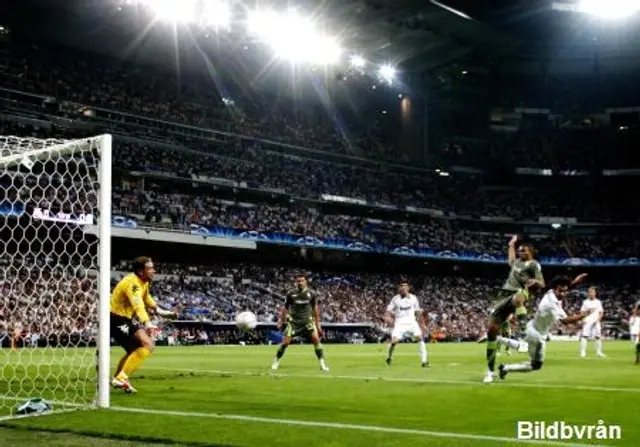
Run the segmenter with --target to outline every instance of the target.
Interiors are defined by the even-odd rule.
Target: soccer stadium
[[[631,0],[342,0],[338,1],[144,0],[21,0],[0,9],[0,446],[172,446],[640,446],[640,274],[640,90],[640,4]]]

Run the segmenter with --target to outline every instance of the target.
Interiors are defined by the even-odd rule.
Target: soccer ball
[[[236,315],[235,322],[237,327],[241,330],[246,331],[251,330],[256,328],[257,324],[257,319],[256,315],[252,312],[248,311],[244,311]]]

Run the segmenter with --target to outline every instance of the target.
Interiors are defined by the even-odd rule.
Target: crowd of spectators
[[[393,144],[382,144],[379,129],[362,125],[348,125],[356,118],[343,114],[338,118],[340,125],[336,125],[336,118],[326,112],[320,101],[307,104],[303,101],[270,98],[253,91],[249,96],[237,87],[237,96],[227,90],[224,98],[209,77],[184,71],[180,80],[171,71],[163,71],[151,66],[125,67],[103,56],[33,45],[25,46],[13,45],[4,49],[4,66],[0,74],[0,82],[3,87],[42,95],[52,96],[60,100],[125,112],[156,119],[267,139],[305,147],[359,156],[366,150],[368,156],[374,158],[392,158],[398,162],[398,153]]]
[[[519,189],[507,189],[496,191],[484,188],[480,178],[463,174],[444,177],[431,173],[409,175],[307,159],[289,157],[252,148],[229,157],[207,152],[180,151],[134,144],[124,144],[117,147],[115,154],[116,166],[125,170],[150,171],[161,171],[189,178],[193,175],[226,179],[266,188],[279,188],[296,196],[318,199],[323,193],[388,205],[434,209],[460,215],[509,217],[514,219],[535,220],[540,216],[559,216],[574,217],[589,221],[601,221],[609,219],[611,204],[600,200],[588,190],[555,190],[551,201],[548,192]],[[471,196],[475,197],[473,201],[466,200]]]
[[[421,208],[437,208],[469,213],[479,211],[486,215],[527,218],[534,221],[542,213],[554,216],[590,208],[574,198],[575,190],[566,191],[568,208],[560,207],[556,201],[562,201],[563,193],[554,194],[552,202],[546,194],[531,192],[514,191],[484,195],[478,190],[473,192],[469,183],[452,181],[449,185],[427,178],[379,173],[355,167],[334,166],[333,171],[304,159],[295,160],[270,153],[254,154],[252,160],[121,142],[116,139],[115,156],[117,168],[124,171],[164,171],[188,177],[198,173],[240,180],[248,179],[260,185],[291,188],[300,196],[311,198],[328,191],[390,203],[402,203],[402,199]],[[407,222],[399,212],[397,218],[373,219],[323,212],[300,201],[286,205],[242,204],[219,200],[214,196],[196,189],[184,194],[164,192],[150,181],[144,191],[124,187],[114,182],[113,202],[115,214],[145,216],[148,226],[166,218],[173,224],[187,229],[190,224],[227,227],[246,231],[267,231],[325,238],[338,238],[390,247],[401,246],[438,251],[471,252],[495,256],[504,254],[505,234],[487,232],[479,226],[474,230],[462,228],[456,219],[426,219],[419,223]],[[535,241],[542,256],[575,258],[627,258],[636,256],[640,244],[634,236],[570,236],[559,232],[552,236],[543,237]],[[3,130],[28,135],[42,136],[44,130],[3,121]],[[429,198],[418,191],[420,187],[430,190]],[[386,189],[386,194],[374,195],[378,188]],[[262,178],[265,169],[273,173]],[[475,201],[466,200],[472,193]]]
[[[179,82],[173,73],[149,66],[124,66],[97,55],[32,45],[28,46],[14,45],[3,49],[0,81],[3,87],[48,96],[89,106],[96,106],[151,118],[291,144],[313,149],[394,161],[409,161],[396,149],[397,135],[387,135],[368,120],[357,120],[348,113],[337,117],[319,103],[299,103],[282,98],[275,101],[255,92],[223,97],[207,77],[184,72]],[[486,146],[485,157],[463,150],[444,153],[444,158],[456,164],[468,164],[471,159],[482,164],[490,158],[508,159],[508,163],[518,167],[574,170],[578,169],[627,168],[640,166],[640,160],[632,143],[638,136],[638,127],[600,124],[586,117],[579,121],[569,117],[563,122],[553,123],[545,116],[541,119],[537,116],[530,120],[524,119],[518,132],[493,136]]]
[[[475,231],[460,228],[456,220],[442,219],[430,219],[418,224],[400,220],[393,221],[324,213],[317,209],[300,203],[288,205],[242,204],[203,195],[173,194],[150,191],[116,190],[113,199],[113,213],[117,215],[140,216],[139,224],[149,226],[162,225],[163,220],[170,220],[172,227],[188,229],[190,225],[231,228],[243,231],[280,232],[294,235],[344,239],[373,245],[396,246],[406,246],[437,251],[452,251],[458,253],[472,253],[496,256],[505,256],[508,234],[486,232],[479,229]],[[535,245],[541,256],[568,258],[627,258],[636,256],[640,248],[640,243],[634,236],[583,236],[562,234],[553,236],[540,237],[535,240]]]
[[[98,319],[97,277],[86,267],[90,257],[83,259],[73,258],[63,255],[33,253],[19,254],[6,252],[0,256],[0,347],[5,335],[18,331],[22,333],[26,344],[38,344],[47,343],[52,346],[65,345],[79,346],[94,337]]]
[[[114,148],[114,168],[116,172],[126,171],[161,172],[187,178],[198,176],[226,179],[258,188],[279,189],[298,197],[317,199],[323,194],[337,195],[384,205],[407,206],[423,209],[432,209],[464,216],[506,217],[519,220],[536,220],[541,216],[573,217],[590,222],[605,222],[617,219],[612,214],[616,205],[605,198],[602,190],[595,196],[591,189],[559,188],[550,195],[548,191],[541,190],[509,189],[493,190],[484,188],[480,178],[463,174],[444,177],[428,174],[417,175],[367,169],[356,165],[348,165],[285,155],[260,149],[257,144],[248,147],[237,141],[208,148],[204,143],[197,145],[197,151],[150,142],[137,144],[117,139]],[[80,137],[79,133],[56,128],[54,133],[49,129],[1,121],[0,130],[3,134],[37,137]],[[624,208],[630,213],[624,220],[637,220],[633,204]],[[475,197],[471,202],[467,197]]]
[[[50,255],[11,256],[7,253],[0,260],[0,339],[17,329],[21,331],[26,344],[48,343],[52,346],[86,343],[95,338],[97,317],[97,289],[96,272],[86,260],[54,258]],[[231,323],[238,312],[251,309],[262,323],[275,323],[286,292],[293,287],[293,276],[301,270],[284,267],[223,263],[208,266],[163,264],[157,263],[158,273],[152,285],[152,295],[164,307],[178,311],[180,319],[199,322],[201,330],[194,326],[186,334],[196,338],[194,342],[212,343],[238,339],[233,327],[221,327],[222,331],[207,329],[205,323]],[[430,334],[437,339],[458,340],[472,340],[482,335],[494,291],[501,278],[442,277],[426,275],[408,278],[427,316]],[[343,273],[324,271],[306,271],[312,289],[318,293],[323,323],[359,323],[371,326],[366,339],[383,339],[389,328],[384,319],[387,304],[397,291],[398,276],[370,273]],[[640,300],[637,287],[627,284],[598,284],[605,311],[605,320],[613,327],[624,331],[624,324],[634,303]],[[586,290],[574,290],[566,306],[569,312],[576,311]],[[127,263],[121,262],[112,268],[113,284],[129,271]],[[345,336],[335,332],[336,339]]]
[[[283,304],[285,293],[293,287],[293,277],[299,270],[281,267],[240,264],[222,264],[211,266],[189,266],[157,264],[158,275],[154,281],[152,293],[162,305],[178,310],[182,318],[218,322],[231,322],[238,311],[252,310],[264,324],[277,322],[279,308]],[[487,310],[490,306],[493,294],[500,282],[499,278],[476,278],[420,276],[409,279],[413,289],[428,317],[430,332],[444,334],[446,338],[470,340],[482,335],[485,329]],[[397,290],[398,278],[390,275],[376,274],[348,274],[326,271],[307,272],[311,288],[320,295],[321,321],[328,323],[370,323],[382,331],[389,329],[384,320],[386,307]],[[639,297],[637,288],[627,284],[619,285],[601,284],[600,295],[605,307],[606,320],[619,324],[629,316],[629,312]],[[586,290],[575,290],[567,307],[571,311],[577,310]],[[121,277],[128,269],[125,261],[115,267],[115,278]]]

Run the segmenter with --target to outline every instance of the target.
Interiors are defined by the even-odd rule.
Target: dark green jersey
[[[531,279],[535,279],[542,280],[543,278],[541,267],[539,263],[536,260],[524,261],[520,259],[516,259],[511,265],[511,270],[507,279],[502,287],[503,290],[516,291],[526,288],[526,282]]]
[[[288,317],[290,322],[295,326],[304,326],[313,321],[313,311],[317,303],[317,297],[315,293],[308,289],[300,290],[296,289],[289,292],[286,297],[285,306],[288,311]]]

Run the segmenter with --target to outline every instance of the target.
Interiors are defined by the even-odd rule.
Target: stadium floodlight
[[[197,20],[199,0],[182,0],[178,1],[172,0],[144,0],[144,2],[155,14],[157,20],[162,20],[185,23]]]
[[[578,4],[578,10],[581,12],[605,19],[615,20],[629,17],[640,11],[640,5],[637,1],[631,0],[581,0]]]
[[[331,37],[318,33],[310,20],[299,15],[296,11],[291,10],[286,13],[282,14],[271,11],[254,11],[249,13],[248,20],[248,30],[270,46],[278,57],[293,62],[305,62],[325,65],[337,62],[342,54],[342,50],[337,40]]]
[[[202,16],[204,23],[215,27],[219,29],[220,28],[229,29],[231,23],[232,13],[230,6],[227,2],[220,0],[205,0],[203,4]]]
[[[640,3],[630,0],[576,0],[571,2],[563,1],[564,2],[557,1],[552,4],[553,10],[563,11],[584,13],[603,20],[621,20],[632,16],[640,11]]]
[[[378,76],[384,81],[390,84],[392,83],[395,78],[396,74],[396,70],[394,67],[389,64],[385,64],[380,67],[378,71]]]
[[[365,67],[366,62],[362,56],[358,55],[352,55],[350,59],[350,65],[355,68],[361,69]]]
[[[3,278],[17,290],[22,290],[19,307],[10,307],[10,300],[0,300],[0,310],[12,325],[6,335],[16,352],[0,348],[0,371],[4,371],[0,394],[0,419],[18,417],[27,412],[51,408],[56,412],[82,408],[108,407],[110,398],[110,332],[109,319],[111,247],[111,134],[76,140],[58,140],[0,136],[0,176],[7,187],[0,214],[5,216],[0,222],[0,258],[7,261],[2,268]],[[28,330],[37,326],[37,333],[23,338],[22,328]],[[36,278],[32,288],[27,287],[25,279]],[[98,357],[94,348],[97,337]]]

